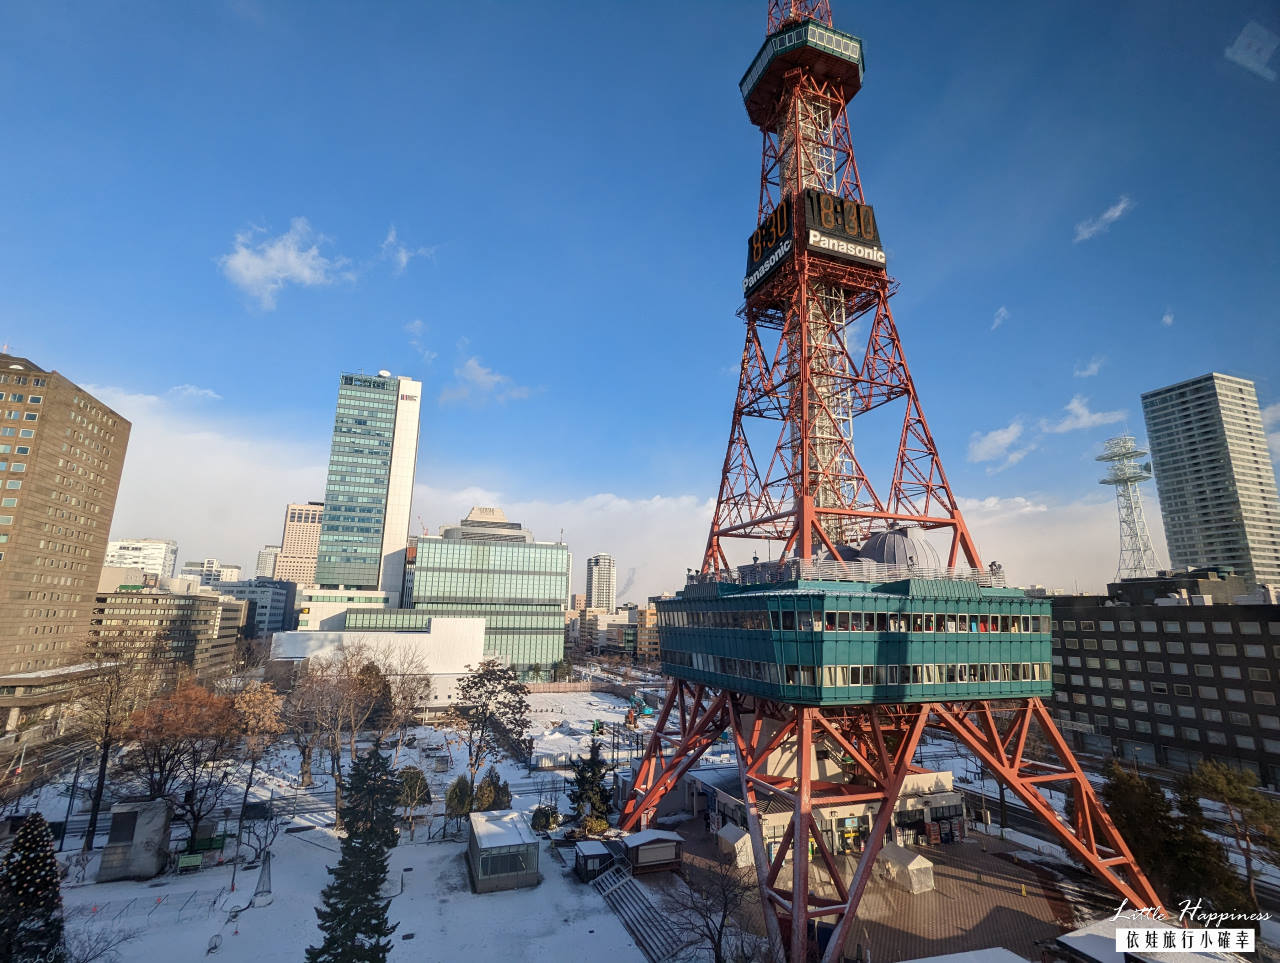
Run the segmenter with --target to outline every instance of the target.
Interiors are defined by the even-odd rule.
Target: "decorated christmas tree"
[[[0,959],[23,963],[57,963],[65,959],[59,868],[54,853],[52,834],[46,821],[39,813],[32,813],[21,825],[0,871]]]

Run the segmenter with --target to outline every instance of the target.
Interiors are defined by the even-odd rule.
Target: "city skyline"
[[[36,10],[6,12],[10,34],[31,38],[31,102],[8,99],[18,136],[13,238],[3,244],[4,317],[15,349],[85,385],[135,423],[112,537],[153,534],[178,540],[185,555],[251,563],[257,548],[276,539],[281,504],[322,498],[333,373],[386,366],[424,382],[422,437],[410,531],[434,530],[477,504],[500,504],[539,532],[559,532],[579,559],[604,551],[617,557],[620,599],[674,589],[701,557],[736,378],[741,247],[754,224],[758,144],[731,83],[760,39],[761,11],[723,4],[696,9],[678,33],[651,10],[608,10],[603,26],[620,40],[570,68],[548,18],[503,8],[513,46],[498,74],[479,79],[497,107],[432,87],[427,71],[467,68],[434,37],[466,29],[458,11],[373,14],[349,24],[332,8],[202,12],[183,94],[159,95],[145,81],[170,66],[158,40],[171,25],[162,10],[145,32],[99,14],[71,24]],[[859,166],[903,291],[893,303],[939,446],[984,560],[1001,560],[1014,582],[1101,588],[1114,564],[1114,504],[1094,478],[1096,446],[1116,430],[1141,428],[1140,392],[1215,370],[1255,379],[1275,452],[1280,399],[1273,329],[1276,200],[1265,170],[1278,140],[1272,84],[1221,55],[1255,12],[1187,10],[1165,26],[1162,44],[1136,45],[1154,7],[1116,12],[1095,32],[1102,9],[949,11],[920,24],[905,11],[846,8],[836,0],[837,21],[867,42],[867,83],[850,108]],[[44,123],[45,97],[64,106],[94,68],[98,35],[134,56],[124,74],[100,72],[76,133]],[[568,459],[576,419],[599,400],[593,369],[607,386],[614,458]],[[185,323],[261,345],[225,366],[194,355],[172,331]],[[487,245],[499,211],[511,217],[508,238],[550,232],[491,278]],[[483,129],[515,123],[520,163],[453,150]],[[544,130],[520,119],[538,95],[517,85],[527,71],[568,94]],[[251,119],[186,108],[251,96],[263,83],[280,93]],[[56,263],[46,255],[85,190],[93,190],[92,217]],[[141,213],[125,209],[145,181],[190,199],[176,218],[144,191]],[[1212,214],[1189,232],[1182,205],[1200,183],[1213,184]],[[333,71],[295,53],[307,45],[345,55],[348,45],[370,59]],[[623,296],[644,273],[665,278],[659,310]],[[256,146],[262,164],[252,184],[215,162]],[[363,145],[324,158],[307,149],[339,128]],[[700,147],[698,161],[677,165],[654,147],[677,136]],[[104,224],[134,230],[133,216],[156,226],[120,248],[105,243]],[[614,229],[587,199],[612,195],[633,220]],[[423,183],[465,185],[493,180],[506,186],[488,194],[420,189]],[[608,64],[609,85],[584,91],[569,75]],[[1064,72],[1046,52],[1067,41],[1087,67]],[[84,170],[67,158],[83,144],[101,148],[105,162]],[[133,337],[119,346],[94,334],[129,316]],[[99,91],[127,100],[129,110],[94,119]],[[1182,77],[1158,68],[1174,50],[1202,67]],[[298,336],[360,325],[359,350],[335,338]],[[52,281],[68,269],[85,277],[84,298]],[[142,370],[129,355],[141,337],[157,362]],[[1155,502],[1146,500],[1158,554],[1166,555]],[[316,106],[314,134],[290,118],[314,102]],[[1067,550],[1049,557],[1036,547],[1058,534]],[[572,268],[574,284],[545,286],[543,278]],[[681,70],[648,70],[655,49]],[[637,378],[607,378],[611,364],[634,366]],[[675,210],[692,219],[686,231],[667,230]],[[479,447],[497,425],[505,445]],[[333,184],[374,173],[347,193]],[[595,324],[602,303],[613,313],[609,326]]]

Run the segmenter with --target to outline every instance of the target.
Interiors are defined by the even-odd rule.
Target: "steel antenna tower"
[[[1126,434],[1105,440],[1103,453],[1095,460],[1110,463],[1107,473],[1098,483],[1114,486],[1116,492],[1121,536],[1121,548],[1116,579],[1155,576],[1158,564],[1145,520],[1139,484],[1152,478],[1150,463],[1140,464],[1137,460],[1148,455],[1148,450],[1139,448],[1133,436]]]
[[[770,0],[767,37],[739,85],[751,122],[761,130],[763,144],[757,225],[750,237],[743,287],[746,340],[718,499],[700,571],[676,598],[657,602],[663,673],[672,679],[644,755],[636,766],[618,826],[625,832],[649,824],[664,797],[723,735],[732,745],[773,959],[804,963],[821,947],[824,963],[842,958],[878,852],[899,825],[898,800],[941,778],[914,762],[923,733],[931,729],[976,756],[1083,863],[1134,906],[1156,906],[1160,900],[1105,811],[1044,701],[1052,697],[1051,603],[1002,586],[998,572],[983,570],[927,425],[888,302],[893,291],[878,227],[854,160],[846,106],[863,85],[862,40],[833,28],[829,0]],[[902,410],[891,481],[877,492],[856,458],[851,436],[856,420],[896,401]],[[732,568],[724,543],[745,538],[780,544],[770,561]],[[1049,787],[1072,794],[1072,819],[1061,819],[1045,793]],[[918,532],[923,528],[951,536],[945,561]],[[865,348],[852,344],[858,322],[865,322]]]

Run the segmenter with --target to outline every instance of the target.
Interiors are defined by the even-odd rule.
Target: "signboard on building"
[[[807,187],[804,192],[806,248],[877,266],[885,266],[886,256],[882,246],[873,207]]]
[[[743,296],[749,296],[785,262],[793,255],[794,251],[790,197],[786,197],[749,237],[746,273],[743,280]]]

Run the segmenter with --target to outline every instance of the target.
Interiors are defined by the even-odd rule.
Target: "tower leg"
[[[681,732],[656,728],[619,824],[623,830],[636,828],[726,727],[732,731],[767,936],[775,962],[802,963],[811,957],[819,924],[832,926],[822,963],[838,961],[877,856],[893,824],[896,805],[908,775],[919,770],[911,764],[926,726],[947,732],[976,755],[1059,837],[1066,850],[1133,906],[1160,906],[1159,898],[1106,813],[1043,703],[1037,698],[990,702],[842,706],[822,708],[781,704],[738,693],[716,692],[675,680],[660,721],[678,710]],[[877,811],[865,846],[849,880],[845,879],[814,813],[850,804],[871,805]],[[786,803],[790,814],[771,855],[764,834],[761,797]],[[1037,787],[1058,784],[1075,793],[1075,823],[1062,821]],[[843,771],[833,778],[831,762],[819,768],[815,752],[821,746]],[[1028,758],[1033,743],[1056,759]]]

